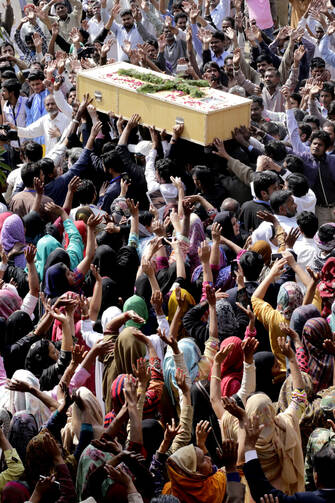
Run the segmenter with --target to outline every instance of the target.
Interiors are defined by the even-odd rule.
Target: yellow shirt
[[[288,320],[278,311],[265,301],[256,297],[252,296],[251,302],[252,302],[253,311],[258,320],[262,323],[269,333],[270,344],[273,353],[279,362],[282,371],[286,372],[286,360],[280,349],[277,341],[279,337],[284,336],[280,328],[280,323],[284,323],[288,324]],[[321,311],[321,298],[317,288],[313,300],[313,304]]]

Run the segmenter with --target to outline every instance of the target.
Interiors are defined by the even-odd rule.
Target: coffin
[[[172,79],[169,76],[123,62],[120,62],[91,69],[79,71],[77,79],[77,90],[80,100],[85,92],[90,94],[98,111],[107,113],[111,111],[128,119],[135,113],[141,115],[141,124],[148,126],[154,125],[159,130],[165,129],[171,135],[173,126],[177,123],[184,122],[183,138],[202,145],[210,144],[216,136],[224,140],[231,139],[231,132],[234,128],[244,125],[248,127],[250,122],[250,116],[251,100],[220,91],[205,87],[199,88],[204,96],[200,98],[193,98],[178,90],[163,91],[147,94],[140,93],[136,90],[144,83],[138,79],[118,74],[119,69],[132,70],[143,73],[150,73],[164,79]]]

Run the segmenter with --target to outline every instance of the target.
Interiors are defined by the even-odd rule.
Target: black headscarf
[[[6,321],[6,345],[10,346],[32,331],[34,327],[33,323],[29,315],[25,312],[20,310],[21,311],[16,311],[10,315]]]
[[[27,243],[32,243],[36,245],[37,241],[45,234],[45,223],[41,217],[36,211],[31,211],[23,217],[23,220],[25,228],[25,235]]]
[[[40,378],[42,374],[44,369],[46,369],[56,362],[49,357],[49,341],[46,339],[41,339],[33,344],[30,348],[25,361],[25,369],[31,372],[38,378]]]
[[[222,234],[223,236],[231,241],[236,242],[236,239],[231,221],[233,214],[227,211],[224,211],[217,214],[214,219],[214,222],[218,222],[221,226],[222,228]]]
[[[149,467],[152,457],[158,449],[164,437],[164,429],[161,424],[157,420],[153,419],[144,419],[142,422],[143,445],[146,450],[147,454],[146,460]]]
[[[255,354],[254,358],[256,369],[256,392],[262,392],[268,395],[272,400],[276,394],[278,399],[277,389],[274,387],[273,383],[272,368],[275,362],[275,358],[272,352],[266,351],[262,351]]]
[[[45,286],[45,281],[46,273],[47,269],[56,264],[61,263],[65,264],[70,270],[70,258],[68,254],[64,249],[59,247],[55,249],[55,250],[51,252],[45,264],[43,276],[42,286],[42,290],[44,290]]]
[[[116,262],[116,254],[114,250],[110,246],[106,245],[99,245],[96,250],[93,261],[93,264],[100,268],[100,275],[103,277],[108,276],[109,278],[113,278],[115,274]]]

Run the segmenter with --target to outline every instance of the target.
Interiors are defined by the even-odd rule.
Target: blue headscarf
[[[199,348],[193,339],[189,337],[181,339],[178,343],[178,346],[181,353],[183,353],[184,358],[186,366],[188,370],[192,383],[195,381],[198,375],[199,371],[198,365],[202,355]],[[172,385],[176,388],[178,388],[175,378],[175,374],[176,370],[174,359],[171,353],[168,351],[164,359],[163,365],[163,369],[164,381],[170,395],[172,399],[173,403],[175,403],[173,390]]]

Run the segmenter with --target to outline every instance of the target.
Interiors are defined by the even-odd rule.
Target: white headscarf
[[[106,309],[103,313],[101,318],[101,322],[103,330],[104,331],[105,331],[107,324],[122,313],[122,312],[119,308],[115,306],[111,306]],[[123,330],[124,326],[122,326],[119,330],[120,333]]]

